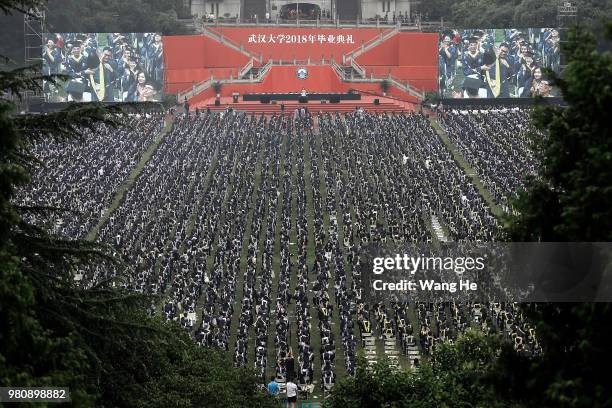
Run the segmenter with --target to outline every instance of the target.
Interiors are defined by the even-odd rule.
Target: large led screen
[[[560,66],[560,54],[559,31],[551,28],[529,28],[527,29],[490,29],[446,30],[441,33],[438,52],[439,62],[439,81],[440,93],[443,98],[526,98],[538,96],[549,97],[559,96],[547,77],[544,68],[548,68],[558,73]]]
[[[164,74],[162,35],[158,33],[53,33],[46,36],[42,53],[44,74],[64,74],[70,76],[68,80],[54,84],[45,80],[43,86],[46,102],[88,102],[93,101],[116,102],[134,102],[161,101],[163,96]]]

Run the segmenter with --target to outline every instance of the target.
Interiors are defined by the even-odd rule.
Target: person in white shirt
[[[297,385],[291,380],[289,380],[286,384],[287,396],[288,404],[288,408],[294,408],[296,407],[297,399]]]

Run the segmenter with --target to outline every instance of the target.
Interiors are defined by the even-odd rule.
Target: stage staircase
[[[216,78],[212,76],[208,79],[193,86],[193,88],[185,92],[178,92],[177,97],[177,102],[182,103],[184,99],[190,100],[194,97],[211,88],[215,83],[224,84],[253,84],[262,82],[272,65],[272,60],[263,66],[258,68],[256,76],[249,75],[249,78],[242,78],[250,72],[253,66],[253,60],[250,60],[245,67],[241,69],[237,78],[229,77],[231,78]]]
[[[238,73],[237,77],[223,78],[216,78],[212,77],[200,83],[196,84],[190,89],[177,93],[177,102],[182,103],[185,99],[190,100],[211,88],[217,83],[222,84],[254,84],[261,83],[272,66],[299,65],[327,65],[332,67],[343,82],[359,84],[368,83],[381,83],[386,82],[389,86],[406,93],[409,100],[412,96],[417,102],[424,100],[424,92],[413,87],[406,81],[402,81],[391,76],[381,77],[367,76],[365,68],[359,65],[356,58],[396,35],[401,31],[398,26],[386,31],[381,31],[379,35],[352,51],[342,56],[342,65],[333,60],[309,61],[269,61],[262,66],[263,61],[262,56],[248,50],[241,44],[237,44],[219,32],[203,26],[203,34],[248,57],[249,61]],[[214,100],[212,104],[197,103],[193,106],[218,110],[230,107],[251,112],[262,112],[269,113],[280,112],[280,106],[262,106],[258,107],[241,104],[239,108],[226,103],[220,106],[214,106]],[[317,104],[317,107],[312,107],[312,102],[308,108],[315,111],[348,111],[353,110],[358,106],[345,103],[328,106],[324,104]],[[378,105],[363,106],[364,110],[382,112],[405,110],[401,105],[389,102]],[[286,109],[296,109],[290,104],[285,104]]]
[[[242,44],[237,44],[223,35],[223,34],[210,29],[203,25],[203,34],[210,38],[215,40],[228,47],[236,51],[241,53],[249,58],[257,61],[261,64],[263,60],[262,56],[251,52],[246,49]]]
[[[247,78],[255,78],[259,76],[259,72],[260,72],[262,68],[260,67],[254,66],[242,77]]]
[[[381,31],[378,36],[364,43],[359,47],[348,53],[343,55],[343,64],[350,64],[350,59],[355,59],[366,52],[374,48],[397,34],[401,31],[399,26],[395,26],[393,29],[386,31]]]
[[[425,96],[424,92],[412,87],[407,81],[405,82],[395,78],[391,75],[384,77],[374,77],[372,74],[370,77],[366,77],[365,70],[358,65],[353,59],[350,65],[353,71],[349,71],[349,76],[347,73],[347,68],[338,64],[334,61],[330,62],[332,67],[344,82],[353,83],[378,83],[387,82],[390,87],[394,87],[406,93],[420,101],[424,100]],[[350,72],[356,72],[356,75],[350,75]]]

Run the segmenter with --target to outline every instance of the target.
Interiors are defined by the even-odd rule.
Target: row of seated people
[[[497,236],[497,224],[488,206],[438,137],[427,118],[420,114],[374,115],[359,111],[347,115],[313,114],[301,111],[295,116],[256,117],[234,112],[214,113],[178,118],[116,210],[100,230],[99,239],[110,244],[127,260],[127,268],[103,265],[88,271],[87,278],[90,282],[122,274],[125,286],[143,293],[163,296],[162,312],[166,319],[180,322],[201,345],[232,351],[236,366],[248,364],[258,369],[263,378],[268,371],[285,378],[297,375],[299,384],[318,382],[326,389],[333,387],[338,370],[354,373],[357,344],[356,332],[391,331],[409,343],[417,336],[423,353],[432,353],[437,343],[478,322],[468,319],[473,313],[463,305],[456,314],[446,306],[416,306],[416,323],[407,318],[406,304],[398,315],[397,304],[387,304],[378,317],[364,295],[361,270],[364,264],[367,245],[432,241],[427,223],[434,214],[447,226],[451,240],[492,240]],[[515,315],[499,312],[500,324],[491,311],[485,319],[527,345],[530,333]],[[296,351],[295,373],[291,373],[284,362],[292,349]],[[312,336],[322,339],[317,350],[312,344]]]
[[[450,140],[456,145],[483,182],[486,188],[491,192],[497,203],[507,211],[511,210],[511,200],[517,198],[520,191],[525,189],[525,176],[537,176],[538,162],[532,150],[532,141],[530,135],[541,137],[529,124],[531,109],[510,108],[499,109],[465,110],[447,109],[439,116],[441,124],[449,136]]]
[[[63,210],[49,218],[40,217],[40,213],[26,214],[27,220],[41,225],[48,224],[51,232],[70,238],[84,238],[102,217],[104,210],[110,206],[115,193],[128,177],[163,126],[163,117],[157,114],[125,116],[125,124],[116,128],[102,123],[94,129],[83,129],[81,137],[76,140],[68,142],[44,138],[34,142],[33,153],[37,160],[45,164],[33,169],[32,182],[27,188],[20,190],[15,200],[17,204],[26,207],[55,207]]]

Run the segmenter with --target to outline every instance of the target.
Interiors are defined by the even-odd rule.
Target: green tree
[[[452,13],[451,18],[453,25],[459,28],[504,28],[512,25],[512,19],[516,2],[512,1],[471,0],[463,0],[454,4],[451,8]]]
[[[394,370],[390,368],[387,361],[382,360],[369,369],[363,353],[358,357],[356,375],[342,379],[334,386],[331,396],[325,402],[325,408],[356,407],[403,407],[407,408],[470,407],[518,407],[522,406],[515,393],[514,373],[507,371],[506,357],[511,356],[514,362],[518,361],[509,344],[494,336],[488,336],[481,332],[469,331],[459,336],[454,344],[446,343],[439,345],[435,351],[430,362],[422,365],[418,370]]]
[[[513,21],[512,20],[513,26],[521,28],[526,27],[557,27],[557,10],[558,0],[523,0],[520,4],[515,7]]]
[[[557,27],[557,8],[558,2],[553,0],[432,0],[430,1],[422,1],[415,6],[415,10],[423,14],[424,18],[434,21],[444,19],[446,27],[455,28],[500,28]],[[578,7],[578,20],[586,26],[595,26],[603,20],[612,18],[612,0],[583,0],[575,3]]]
[[[452,3],[454,3],[450,0],[432,0],[430,1],[425,1],[419,2],[416,6],[416,11],[422,14],[422,18],[425,20],[439,20],[443,17],[446,21],[450,18],[450,14],[448,12]]]
[[[165,35],[175,35],[188,33],[188,29],[178,19],[178,13],[182,11],[182,7],[178,9],[179,3],[175,2],[152,0],[132,0],[128,1],[116,0],[49,0],[47,16],[47,21],[50,31],[55,32],[161,32]],[[75,15],[81,18],[75,19]]]
[[[513,241],[587,241],[596,242],[612,240],[612,144],[611,124],[608,119],[612,98],[612,52],[598,50],[598,42],[594,35],[581,29],[571,30],[563,50],[568,64],[561,78],[554,78],[562,93],[567,106],[539,106],[533,114],[533,123],[546,137],[534,136],[534,148],[542,163],[540,178],[529,180],[529,188],[516,203],[519,214],[508,219],[508,234]],[[525,310],[536,324],[536,328],[544,353],[530,368],[527,386],[530,392],[542,406],[569,407],[606,407],[612,405],[612,388],[608,380],[598,373],[606,371],[612,359],[610,349],[612,307],[608,304],[540,304],[526,306]],[[612,25],[608,25],[606,40],[612,40]]]
[[[4,386],[69,386],[73,404],[79,406],[139,407],[276,407],[275,401],[258,388],[258,381],[253,371],[246,369],[234,369],[228,354],[198,347],[184,330],[146,313],[155,299],[119,289],[121,277],[86,290],[76,285],[73,278],[74,270],[102,262],[117,262],[103,245],[53,236],[46,229],[27,223],[23,214],[35,212],[42,218],[57,209],[17,206],[12,201],[16,191],[29,183],[31,169],[37,164],[30,152],[34,142],[42,138],[50,138],[60,142],[79,138],[86,143],[85,129],[95,130],[99,124],[118,127],[123,121],[123,106],[104,106],[97,103],[70,105],[64,110],[44,115],[16,114],[13,100],[27,90],[40,90],[40,66],[0,72],[0,383]],[[0,11],[17,12],[44,6],[42,0],[0,0]],[[43,77],[51,82],[60,77]]]
[[[591,34],[580,30],[573,30],[562,50],[568,63],[562,78],[555,78],[556,85],[560,88],[567,106],[539,106],[533,116],[533,124],[545,133],[546,137],[533,137],[536,152],[542,164],[541,177],[530,181],[530,187],[517,203],[520,215],[511,219],[508,230],[512,239],[516,241],[612,241],[612,181],[612,125],[607,117],[612,101],[612,88],[608,85],[612,74],[612,53],[608,51],[598,51],[596,38]],[[612,31],[609,27],[608,40]]]

